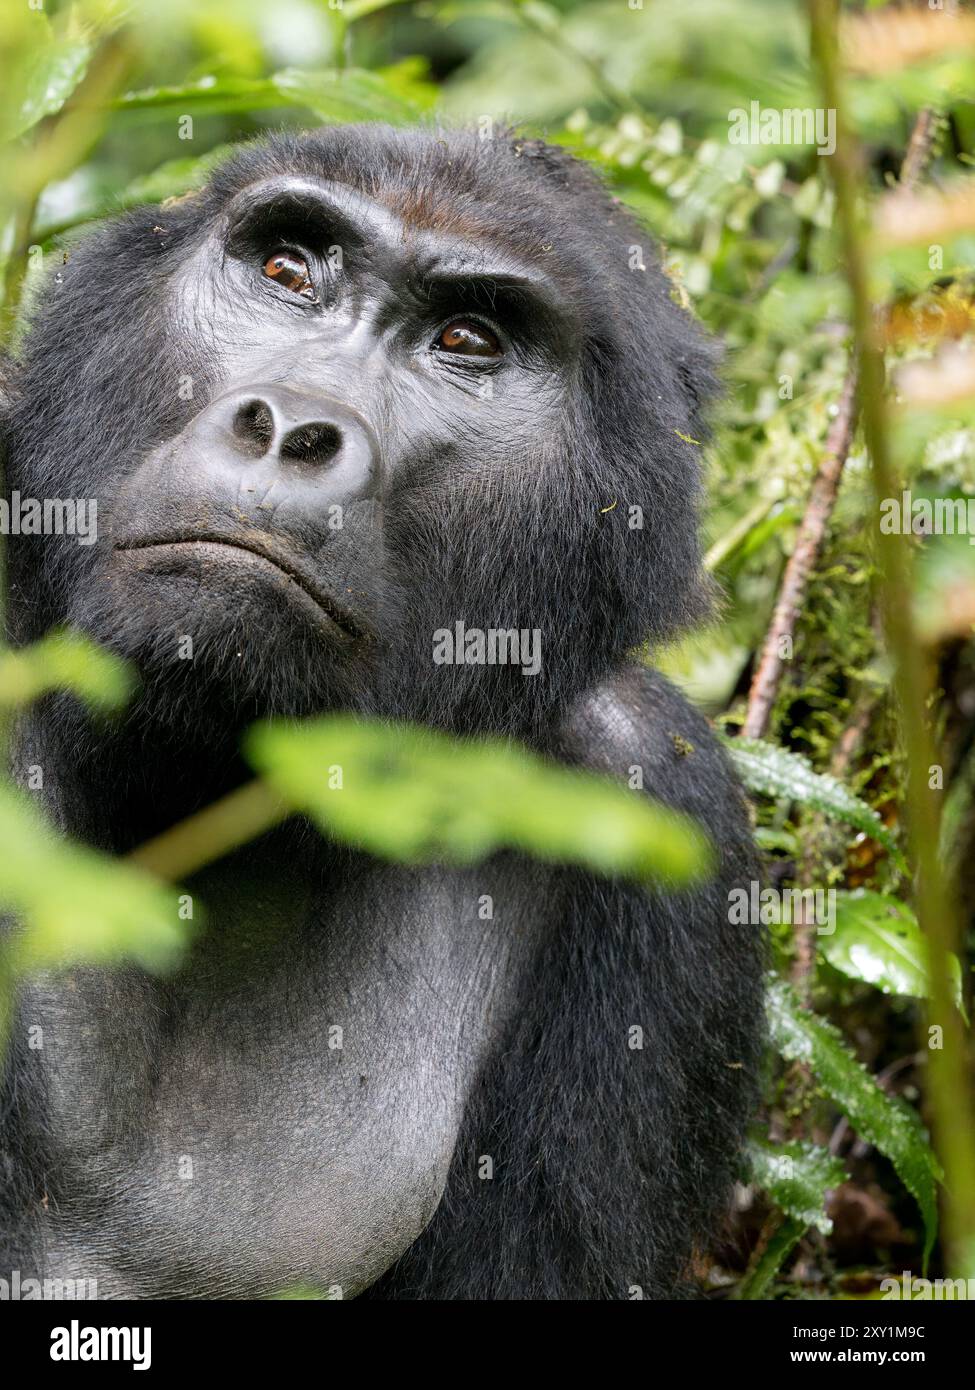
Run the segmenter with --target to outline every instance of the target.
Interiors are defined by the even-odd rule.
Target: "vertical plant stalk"
[[[3,276],[3,312],[6,327],[12,332],[17,316],[23,283],[26,274],[31,236],[40,191],[32,188],[27,196],[19,200],[14,213],[11,248],[7,258]]]
[[[879,537],[875,548],[882,582],[882,607],[887,644],[895,665],[894,685],[898,721],[908,766],[907,799],[909,842],[918,873],[915,903],[928,946],[931,992],[927,1022],[942,1029],[942,1047],[928,1048],[931,1098],[938,1151],[945,1170],[944,1236],[949,1270],[961,1277],[975,1275],[975,1140],[965,1030],[952,998],[948,955],[959,943],[958,920],[938,856],[940,804],[927,783],[937,753],[925,712],[931,689],[930,663],[914,628],[909,546],[905,537]],[[866,240],[858,211],[859,150],[843,108],[838,48],[839,0],[809,0],[812,54],[819,71],[824,105],[836,115],[836,150],[830,162],[846,276],[850,288],[862,418],[877,509],[884,498],[900,495],[891,453],[884,385],[884,365],[869,293]]]

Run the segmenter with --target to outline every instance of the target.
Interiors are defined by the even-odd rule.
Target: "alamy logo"
[[[433,634],[433,662],[438,665],[513,665],[522,667],[522,677],[539,675],[541,667],[541,629],[492,629],[467,628],[461,620],[451,628],[436,629]]]
[[[832,108],[764,108],[754,99],[747,110],[742,107],[733,108],[728,114],[730,143],[753,146],[762,145],[781,146],[794,145],[815,146],[819,156],[833,155],[836,147],[836,111]]]
[[[74,535],[80,545],[92,545],[97,538],[97,499],[64,499],[50,498],[40,499],[25,497],[17,490],[13,490],[9,498],[0,498],[0,533],[11,536],[44,535]]]
[[[836,930],[836,889],[785,889],[763,888],[758,881],[751,881],[748,886],[729,890],[728,921],[735,925],[749,925],[798,924],[815,926],[819,935],[830,935]]]
[[[71,1320],[69,1325],[56,1327],[51,1330],[50,1358],[55,1361],[130,1361],[134,1370],[145,1370],[151,1367],[151,1327],[125,1327],[81,1326],[78,1320]]]
[[[9,1278],[0,1277],[0,1301],[30,1301],[97,1300],[97,1279],[40,1279],[29,1276],[23,1279],[19,1269],[12,1269]]]
[[[975,498],[939,498],[914,497],[909,490],[904,490],[900,497],[886,498],[881,501],[879,531],[884,535],[968,535],[970,545],[975,543]]]
[[[975,1300],[975,1278],[937,1278],[932,1280],[914,1275],[909,1271],[904,1271],[899,1279],[895,1277],[885,1277],[880,1282],[881,1300],[928,1301]]]

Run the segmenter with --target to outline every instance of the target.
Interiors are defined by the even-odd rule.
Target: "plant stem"
[[[129,861],[169,881],[182,880],[206,865],[271,829],[293,814],[293,810],[283,803],[265,782],[255,779],[138,847],[127,856]]]
[[[894,686],[900,730],[907,761],[907,806],[910,847],[919,872],[916,890],[918,916],[929,947],[931,992],[927,1026],[940,1028],[940,1045],[932,1045],[929,1032],[923,1037],[930,1061],[930,1088],[936,1140],[945,1171],[946,1191],[944,1210],[946,1265],[963,1278],[975,1274],[975,1127],[972,1117],[965,1031],[952,999],[948,955],[959,943],[958,919],[938,857],[940,796],[929,788],[930,772],[938,757],[925,712],[931,690],[930,663],[915,630],[911,576],[910,538],[877,536],[877,558],[882,581],[882,602],[887,643],[895,664]],[[884,364],[877,337],[869,290],[865,236],[858,210],[859,151],[843,107],[837,43],[839,0],[810,0],[812,53],[819,70],[824,104],[836,117],[836,149],[831,161],[839,228],[851,295],[862,418],[877,504],[901,492],[891,454],[884,386]]]
[[[785,641],[791,642],[812,572],[815,566],[833,511],[855,428],[856,372],[851,370],[847,376],[836,417],[829,430],[824,450],[791,555],[786,565],[775,609],[751,686],[742,736],[761,739],[766,734],[783,670]]]

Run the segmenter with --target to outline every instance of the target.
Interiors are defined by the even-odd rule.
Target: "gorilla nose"
[[[242,403],[237,409],[232,420],[232,431],[246,454],[262,458],[274,445],[279,459],[325,466],[333,460],[342,447],[343,434],[333,421],[309,420],[282,432],[277,425],[272,407],[265,399],[255,398]]]
[[[234,392],[213,402],[197,421],[200,442],[243,467],[260,462],[262,471],[270,468],[298,482],[303,473],[309,482],[315,474],[327,479],[330,494],[363,498],[377,491],[378,449],[372,432],[362,416],[329,397],[276,386]]]

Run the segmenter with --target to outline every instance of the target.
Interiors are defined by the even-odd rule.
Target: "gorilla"
[[[507,736],[568,765],[596,770],[699,819],[717,847],[714,875],[691,889],[645,888],[504,852],[473,868],[395,866],[327,840],[298,816],[190,879],[208,922],[175,974],[76,966],[35,976],[21,988],[8,1055],[0,1132],[0,1274],[96,1281],[98,1298],[248,1299],[292,1289],[380,1299],[632,1299],[694,1296],[694,1262],[722,1225],[756,1099],[763,1041],[761,932],[728,923],[728,893],[757,877],[745,799],[706,723],[647,662],[647,650],[708,611],[696,523],[705,417],[717,385],[714,349],[678,304],[645,233],[588,167],[561,149],[516,136],[368,126],[277,136],[238,151],[199,193],[127,214],[85,238],[36,294],[23,347],[5,370],[3,437],[10,497],[96,501],[98,537],[11,537],[9,639],[20,645],[65,624],[134,662],[141,689],[122,716],[96,723],[65,695],[38,703],[17,728],[12,774],[42,767],[44,810],[64,832],[120,855],[245,781],[240,735],[254,719],[340,710],[473,736]],[[529,634],[538,660],[470,659],[467,637],[445,654],[444,634]]]

